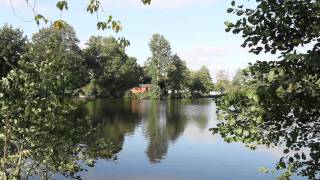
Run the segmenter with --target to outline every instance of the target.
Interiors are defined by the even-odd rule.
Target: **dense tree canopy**
[[[19,29],[14,29],[12,26],[6,25],[0,29],[0,78],[6,76],[9,71],[18,66],[18,63],[22,56],[26,51],[26,49],[27,37],[23,35],[23,32]]]
[[[246,69],[238,69],[232,80],[231,85],[232,86],[237,86],[243,84],[245,84],[249,79],[250,81],[250,78],[247,72],[248,72],[249,69],[245,68]]]
[[[60,61],[55,61],[54,59],[46,58],[40,62],[29,58],[32,57],[28,54],[20,60],[19,66],[8,73],[8,75],[0,80],[0,120],[1,124],[0,131],[0,142],[2,146],[0,175],[1,179],[18,179],[27,178],[31,176],[38,176],[46,179],[52,174],[59,172],[67,176],[74,176],[75,172],[81,171],[84,164],[93,165],[91,160],[94,156],[101,156],[106,153],[111,157],[117,152],[119,148],[107,142],[96,144],[90,147],[80,146],[80,144],[87,144],[83,141],[94,129],[94,125],[89,121],[82,119],[72,119],[70,113],[75,111],[74,107],[70,101],[65,98],[65,94],[59,92],[67,92],[72,86],[60,86],[61,78],[52,78],[53,75],[72,73],[69,69],[64,69]],[[30,48],[30,54],[39,54],[36,48]],[[103,149],[100,155],[94,153]],[[52,74],[55,72],[59,74]]]
[[[231,82],[230,82],[228,73],[224,70],[220,70],[217,72],[216,79],[215,89],[219,91],[223,91],[223,92],[229,89],[231,84]]]
[[[262,62],[258,62],[249,67],[249,73],[244,84],[234,86],[225,96],[217,101],[220,117],[226,121],[221,122],[215,130],[221,134],[227,142],[241,141],[252,147],[260,144],[264,144],[270,146],[282,146],[286,147],[285,152],[287,155],[280,159],[277,165],[277,169],[289,168],[289,174],[296,173],[300,175],[306,176],[311,179],[315,179],[319,178],[319,161],[320,157],[319,146],[319,131],[320,127],[319,102],[320,83],[319,76],[319,59],[300,55],[293,55],[282,61]]]
[[[28,58],[32,61],[39,64],[44,63],[50,63],[46,70],[42,69],[41,74],[46,80],[47,83],[57,83],[53,86],[57,91],[57,93],[67,93],[72,95],[74,93],[73,91],[81,87],[84,83],[87,76],[87,71],[85,67],[85,62],[81,55],[80,49],[78,45],[79,41],[76,36],[74,29],[70,26],[66,25],[64,29],[58,30],[51,26],[51,27],[42,29],[37,33],[33,35],[32,40],[31,49],[28,53]],[[58,92],[62,88],[65,92]]]
[[[64,29],[58,30],[53,27],[42,29],[32,37],[32,41],[25,50],[25,44],[26,40],[20,30],[16,30],[8,26],[1,28],[12,34],[11,40],[3,39],[4,44],[9,42],[15,45],[6,45],[7,52],[17,52],[15,53],[5,53],[7,59],[11,59],[19,62],[18,66],[15,67],[5,76],[0,79],[0,130],[1,156],[0,179],[27,179],[31,176],[40,177],[44,179],[51,179],[53,175],[60,173],[65,176],[78,178],[75,173],[83,170],[86,165],[93,166],[96,157],[110,159],[122,148],[107,139],[97,139],[92,142],[87,141],[89,137],[98,125],[97,121],[93,123],[90,119],[85,119],[73,118],[73,114],[77,113],[77,110],[68,97],[86,82],[87,70],[84,59],[81,56],[81,51],[78,45],[78,40],[72,27],[66,25]],[[132,67],[136,65],[135,59],[129,58],[127,62],[129,67],[121,67],[120,72],[124,71],[129,72],[133,71]],[[127,78],[133,77],[126,74]]]
[[[181,97],[182,95],[184,96],[188,96],[188,88],[190,77],[190,72],[186,65],[186,62],[180,59],[181,58],[177,55],[174,55],[171,60],[170,64],[168,68],[168,78],[167,82],[168,86],[171,91],[171,92],[174,97],[177,96]]]
[[[213,85],[211,76],[209,70],[206,66],[202,66],[198,71],[194,72],[191,73],[191,81],[190,88],[193,94],[198,94],[200,93],[205,95],[209,93],[209,92],[213,90]]]
[[[104,91],[105,95],[109,95],[115,97],[120,97],[128,90],[139,83],[141,73],[141,69],[137,63],[135,58],[128,57],[125,52],[125,49],[112,37],[106,38],[98,36],[99,37],[91,37],[87,43],[88,47],[84,51],[84,56],[86,60],[86,63],[90,70],[92,75],[92,82],[94,86],[98,86]]]

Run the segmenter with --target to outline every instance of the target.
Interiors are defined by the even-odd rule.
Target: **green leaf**
[[[62,0],[58,2],[57,1],[56,7],[62,11],[63,9],[68,10],[68,4],[66,0]]]
[[[244,11],[243,10],[239,10],[239,12],[238,10],[236,14],[239,16],[243,15],[244,13]]]
[[[228,8],[227,11],[229,13],[233,12],[235,10],[232,8]]]
[[[43,20],[46,24],[48,21],[43,15],[39,14],[34,17],[34,18],[37,24],[39,25],[41,20]]]

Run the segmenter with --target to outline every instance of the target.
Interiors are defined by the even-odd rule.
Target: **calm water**
[[[229,180],[242,179],[246,180],[251,179],[275,179],[278,174],[261,174],[258,170],[261,166],[273,168],[281,156],[282,149],[269,149],[261,147],[254,151],[250,150],[240,143],[233,143],[229,144],[225,142],[217,135],[213,135],[209,132],[209,128],[215,126],[217,120],[215,103],[207,98],[206,100],[182,101],[184,100],[166,101],[161,101],[145,100],[141,101],[121,100],[97,100],[89,102],[83,107],[82,116],[88,116],[98,122],[103,122],[102,128],[99,128],[96,137],[107,137],[120,144],[123,144],[122,150],[118,154],[118,159],[114,161],[99,159],[95,167],[87,169],[88,171],[81,173],[82,179],[135,179],[139,180],[144,179],[216,179]]]

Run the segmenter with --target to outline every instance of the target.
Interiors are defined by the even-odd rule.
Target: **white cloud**
[[[215,77],[218,70],[222,70],[223,69],[227,71],[231,77],[237,70],[238,69],[242,67],[248,63],[241,61],[235,61],[233,56],[239,52],[239,48],[235,47],[226,47],[206,46],[195,46],[195,47],[188,49],[178,51],[178,55],[184,60],[187,62],[187,66],[193,70],[198,70],[202,65],[206,65],[210,71],[211,75],[215,81]]]
[[[231,45],[211,46],[213,45],[196,46],[188,49],[178,50],[178,54],[181,58],[187,62],[187,66],[193,70],[198,70],[202,65],[206,65],[210,71],[212,77],[215,82],[216,73],[220,70],[226,70],[228,73],[230,78],[234,76],[238,69],[244,68],[248,66],[248,63],[252,63],[257,60],[261,60],[266,61],[277,59],[275,55],[265,54],[256,55],[248,52],[248,48],[241,48],[240,46],[233,44],[229,44]]]

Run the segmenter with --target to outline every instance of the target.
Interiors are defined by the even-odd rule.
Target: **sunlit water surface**
[[[217,122],[216,109],[215,103],[211,99],[195,100],[176,100],[172,101],[162,100],[100,100],[89,101],[83,108],[84,116],[88,116],[98,122],[103,122],[103,128],[98,130],[97,136],[107,137],[118,143],[123,144],[122,150],[117,155],[118,159],[114,161],[99,159],[94,167],[88,169],[80,174],[83,179],[92,179],[96,180],[113,179],[134,179],[138,180],[149,179],[171,180],[182,179],[202,179],[237,180],[276,179],[278,174],[270,173],[264,174],[257,171],[261,167],[274,168],[282,153],[282,149],[260,147],[254,151],[250,150],[240,143],[226,143],[217,135],[212,135],[208,128],[214,127]],[[292,179],[300,179],[296,177]]]

